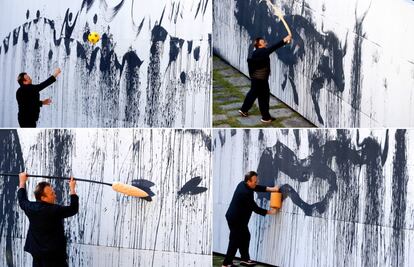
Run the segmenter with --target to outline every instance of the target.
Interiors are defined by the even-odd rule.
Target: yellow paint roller
[[[98,181],[90,180],[79,178],[74,178],[76,182],[77,181],[82,181],[86,182],[99,184],[111,186],[113,190],[119,193],[131,196],[137,197],[144,198],[148,196],[148,193],[147,193],[139,188],[136,187],[131,185],[124,184],[120,182],[107,183]],[[56,176],[40,175],[27,174],[28,177],[36,177],[53,179],[62,180],[70,180],[70,177],[60,177]],[[0,176],[19,176],[19,174],[4,173],[0,173]]]
[[[273,208],[280,209],[282,206],[282,193],[280,192],[272,192],[271,194],[270,203],[270,207]]]
[[[268,0],[262,0],[266,2],[268,6],[272,9],[274,14],[279,17],[280,21],[281,20],[285,27],[288,34],[288,35],[292,36],[291,30],[290,29],[287,23],[284,18],[284,16],[282,12],[278,7]]]

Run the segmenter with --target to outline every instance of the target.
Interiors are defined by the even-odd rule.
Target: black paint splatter
[[[182,186],[182,188],[177,192],[179,196],[184,195],[194,195],[202,193],[206,191],[208,189],[205,187],[200,187],[199,184],[201,183],[202,179],[200,176],[198,176],[191,179]]]
[[[151,189],[151,187],[155,185],[153,182],[143,179],[134,179],[136,180],[132,180],[132,185],[146,192],[148,195],[147,197],[141,198],[149,202],[152,201],[152,197],[156,195],[155,194]]]

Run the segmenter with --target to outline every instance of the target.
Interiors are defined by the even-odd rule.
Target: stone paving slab
[[[302,116],[275,97],[271,95],[269,104],[271,108],[270,110],[270,114],[277,119],[277,122],[267,124],[260,122],[261,116],[258,110],[258,104],[257,99],[254,104],[256,108],[253,115],[251,112],[248,118],[241,117],[238,111],[241,106],[245,96],[250,89],[250,79],[238,71],[215,56],[213,62],[213,66],[215,70],[215,75],[221,76],[213,82],[213,100],[215,109],[221,110],[225,114],[218,114],[213,116],[213,122],[220,122],[220,125],[214,125],[214,127],[226,128],[236,125],[232,127],[257,127],[261,128],[276,127],[275,125],[291,128],[308,127],[315,127],[315,126],[302,117]],[[243,96],[237,95],[234,94],[234,87],[238,88]],[[224,83],[219,84],[223,79],[232,85],[232,89],[226,88],[229,86]],[[235,124],[235,117],[238,124]],[[230,101],[235,103],[227,103]]]
[[[304,119],[299,117],[295,117],[293,118],[289,118],[287,119],[282,121],[282,124],[287,128],[314,128],[315,126],[311,123],[307,121],[304,121]]]

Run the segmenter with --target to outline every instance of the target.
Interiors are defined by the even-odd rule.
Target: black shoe
[[[257,263],[253,261],[249,260],[246,261],[242,260],[240,262],[241,267],[242,266],[255,266]]]
[[[270,123],[276,120],[276,118],[271,117],[268,119],[263,119],[262,117],[261,122],[266,123]]]
[[[248,117],[248,112],[244,112],[241,110],[238,111],[242,117]]]

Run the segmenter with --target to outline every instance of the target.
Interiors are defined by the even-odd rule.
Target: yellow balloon
[[[92,33],[89,33],[88,37],[88,41],[93,44],[95,44],[100,40],[100,36],[99,33],[95,32],[90,32]]]

